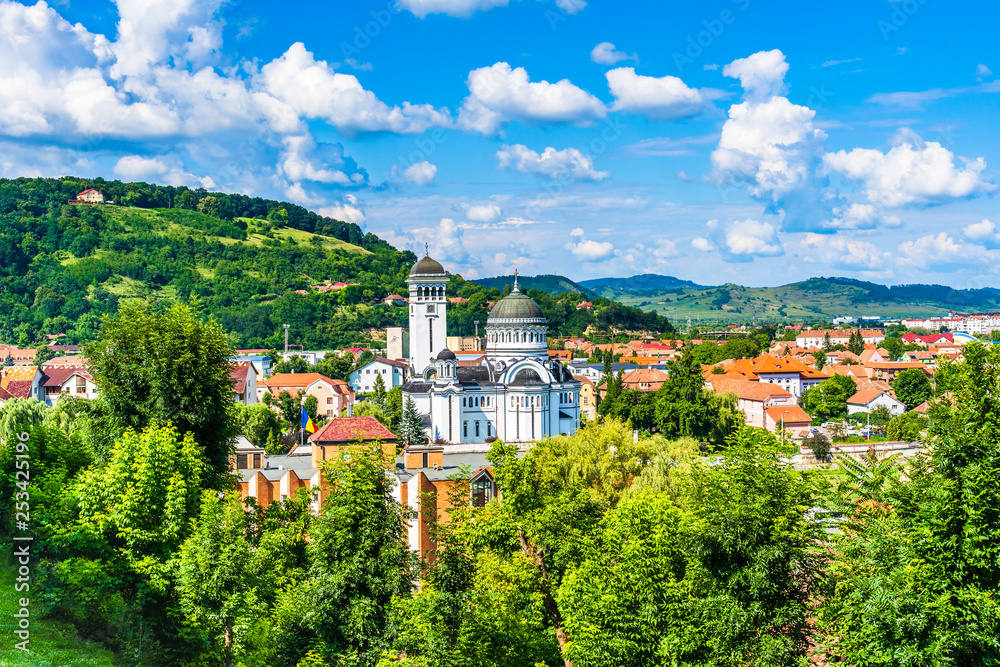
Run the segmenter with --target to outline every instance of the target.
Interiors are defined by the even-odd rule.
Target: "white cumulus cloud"
[[[606,171],[598,171],[594,169],[593,159],[575,148],[557,150],[553,147],[547,147],[541,154],[521,144],[511,146],[505,144],[497,154],[500,168],[506,169],[511,168],[523,173],[539,174],[552,178],[565,178],[576,180],[600,181],[609,177],[610,173]]]
[[[363,206],[359,199],[353,195],[347,195],[342,202],[331,205],[326,207],[320,208],[318,212],[322,215],[343,221],[360,225],[364,224],[366,218]]]
[[[873,244],[869,242],[837,235],[831,235],[808,233],[801,243],[802,247],[812,255],[816,255],[824,263],[840,268],[863,270],[877,272],[885,269],[891,258],[891,254],[881,250]]]
[[[996,264],[998,257],[997,251],[991,251],[979,245],[956,241],[944,231],[937,234],[930,234],[900,244],[898,248],[898,261],[901,267],[922,270],[931,270],[939,272],[954,271],[967,268],[971,265]]]
[[[780,50],[775,49],[770,51],[762,51],[745,58],[738,59],[724,66],[723,72],[725,76],[739,79],[744,92],[749,99],[764,100],[768,98],[780,95],[784,92],[784,78],[789,68],[784,55]]]
[[[438,172],[437,166],[427,161],[423,161],[410,166],[404,171],[403,175],[405,179],[419,186],[425,186],[432,183]]]
[[[617,50],[614,44],[610,42],[602,42],[593,48],[590,54],[591,60],[596,63],[606,65],[614,65],[623,60],[630,60],[638,63],[638,56],[635,54],[629,54]]]
[[[466,218],[471,221],[486,224],[496,223],[502,217],[503,212],[500,206],[493,202],[487,202],[487,203],[471,205],[466,204],[461,206]]]
[[[447,109],[436,109],[430,105],[404,102],[402,106],[389,106],[363,87],[355,76],[336,72],[324,61],[317,61],[301,42],[296,42],[280,57],[262,66],[258,81],[265,91],[307,118],[320,118],[346,132],[370,132],[419,133],[436,126],[447,127],[452,123]]]
[[[547,81],[531,82],[527,71],[520,67],[512,69],[507,62],[499,62],[491,66],[477,69],[470,72],[467,83],[470,94],[464,101],[459,114],[459,126],[485,134],[495,134],[506,122],[517,121],[536,123],[563,123],[584,124],[606,117],[606,109],[599,99],[565,79],[552,83]]]
[[[656,77],[637,75],[633,67],[623,67],[610,70],[606,75],[611,93],[615,96],[615,101],[611,107],[613,111],[625,111],[644,115],[652,120],[675,120],[699,115],[711,107],[711,99],[715,95],[688,87],[680,78],[672,76]]]
[[[213,179],[207,176],[199,177],[186,172],[182,165],[173,157],[157,158],[152,158],[137,156],[126,156],[119,159],[112,170],[121,180],[164,183],[168,185],[210,189],[216,187]]]
[[[713,219],[706,223],[707,237],[698,237],[692,241],[692,247],[700,251],[717,250],[726,262],[751,262],[757,257],[769,257],[784,255],[784,248],[778,236],[777,228],[770,223],[749,219],[732,221],[724,225]]]
[[[964,198],[992,191],[997,187],[985,176],[986,163],[984,159],[963,160],[961,165],[957,164],[954,154],[938,142],[924,141],[912,131],[903,130],[895,138],[893,147],[886,153],[873,149],[856,148],[848,152],[843,150],[824,155],[824,163],[829,170],[861,183],[870,202],[886,206],[939,203],[949,199]]]
[[[564,246],[566,250],[570,251],[577,260],[585,262],[599,262],[610,258],[614,256],[615,249],[613,244],[609,242],[601,242],[588,239],[583,229],[579,228],[575,228],[571,233],[571,240]]]

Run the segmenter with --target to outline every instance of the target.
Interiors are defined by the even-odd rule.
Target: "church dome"
[[[409,277],[428,275],[444,275],[445,271],[442,265],[435,260],[426,255],[415,264],[410,270]]]
[[[450,349],[444,348],[437,356],[437,361],[456,360],[456,355]]]
[[[532,299],[515,288],[509,295],[495,304],[488,317],[488,322],[495,320],[537,320],[544,322],[545,318],[541,308]]]

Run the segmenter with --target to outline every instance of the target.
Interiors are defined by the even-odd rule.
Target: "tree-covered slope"
[[[519,286],[522,291],[536,289],[552,294],[570,293],[574,292],[590,296],[592,291],[563,276],[548,274],[533,276],[517,276]],[[497,288],[502,290],[508,287],[513,287],[515,275],[507,275],[487,278],[478,278],[471,281],[488,288]]]
[[[673,277],[654,274],[642,274],[624,278],[617,278],[609,277],[580,281],[580,285],[588,289],[593,290],[606,287],[616,290],[625,290],[640,291],[659,290],[679,288],[688,288],[701,289],[705,287],[694,282]]]
[[[307,349],[328,349],[382,340],[381,331],[388,326],[407,326],[407,308],[381,303],[386,294],[407,294],[406,277],[416,257],[410,251],[401,252],[356,225],[323,217],[296,205],[264,199],[141,183],[27,178],[0,181],[0,343],[34,347],[48,334],[67,334],[67,342],[83,342],[94,338],[102,315],[116,312],[121,300],[147,298],[168,303],[195,298],[234,336],[236,346],[274,348],[283,345],[283,324],[290,324],[290,341]],[[593,311],[576,309],[578,287],[571,283],[560,298],[532,289],[549,320],[552,335],[575,334],[614,326],[668,333],[673,329],[663,317],[603,302]],[[449,320],[450,334],[473,334],[476,319],[485,324],[489,303],[502,297],[502,288],[488,288],[453,276],[448,292],[471,300],[454,306]],[[117,204],[91,205],[66,203],[86,187],[96,187]],[[335,292],[326,288],[334,282],[357,283]]]

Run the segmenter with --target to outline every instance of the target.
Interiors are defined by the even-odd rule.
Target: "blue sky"
[[[76,174],[199,186],[289,200],[361,225],[398,246],[417,250],[429,242],[432,255],[468,278],[506,273],[560,273],[575,279],[654,272],[707,283],[780,284],[817,275],[843,275],[887,283],[939,282],[959,287],[1000,286],[1000,213],[996,208],[1000,82],[993,31],[1000,9],[989,3],[963,3],[963,9],[932,0],[807,3],[725,0],[695,3],[562,0],[395,0],[327,3],[199,0],[92,2],[71,1],[31,5],[0,1],[0,172],[3,176]]]

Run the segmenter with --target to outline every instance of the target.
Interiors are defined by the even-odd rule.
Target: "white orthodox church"
[[[561,363],[548,357],[546,320],[539,306],[515,285],[513,291],[494,306],[488,316],[486,327],[487,351],[478,361],[460,361],[446,346],[447,325],[446,274],[440,263],[426,255],[412,267],[408,278],[409,292],[410,380],[402,388],[405,401],[411,397],[423,417],[427,434],[431,442],[442,440],[449,443],[481,443],[494,438],[513,443],[534,441],[555,435],[572,433],[577,429],[580,418],[580,384]]]

